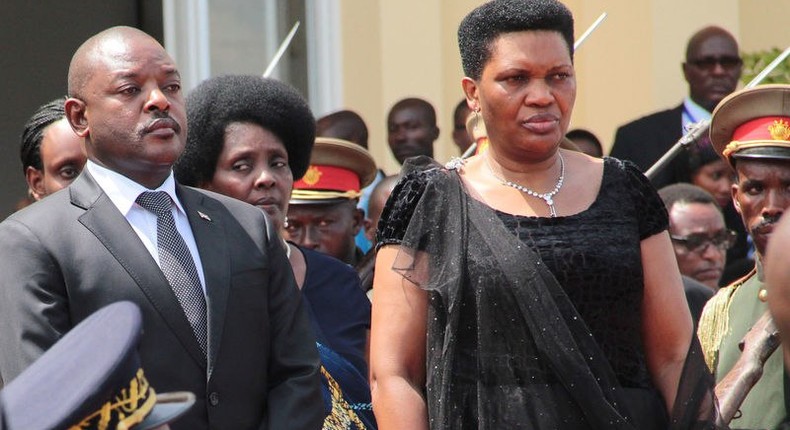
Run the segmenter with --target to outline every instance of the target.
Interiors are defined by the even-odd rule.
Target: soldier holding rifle
[[[722,289],[708,302],[701,317],[698,334],[708,363],[717,378],[717,391],[722,407],[722,415],[735,415],[730,424],[732,428],[753,429],[774,428],[787,417],[783,379],[784,373],[781,352],[770,354],[772,348],[776,348],[775,330],[768,318],[760,318],[766,313],[768,296],[764,283],[762,263],[769,238],[783,212],[790,206],[790,97],[790,85],[764,85],[736,92],[724,99],[713,112],[710,131],[711,141],[716,151],[735,169],[737,176],[732,192],[734,204],[754,242],[757,252],[756,267],[749,275]],[[749,381],[744,385],[735,381]]]

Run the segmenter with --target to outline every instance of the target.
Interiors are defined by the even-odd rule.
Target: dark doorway
[[[163,42],[162,1],[158,0],[34,0],[3,0],[0,4],[0,116],[0,146],[2,153],[0,157],[0,220],[12,213],[17,202],[26,196],[26,187],[19,158],[20,135],[26,121],[39,106],[66,93],[66,84],[68,64],[76,48],[90,36],[112,26],[125,25],[140,28]]]

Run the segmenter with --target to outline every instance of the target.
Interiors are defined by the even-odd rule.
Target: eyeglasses
[[[694,233],[684,237],[678,236],[670,235],[672,241],[685,247],[688,251],[702,254],[707,251],[708,246],[712,245],[722,251],[725,251],[733,246],[737,238],[737,232],[730,230],[723,230],[712,236],[703,233]]]
[[[743,62],[741,58],[736,56],[726,56],[718,57],[708,56],[693,60],[688,60],[687,62],[702,70],[711,71],[715,68],[717,64],[726,70],[732,70],[741,66]]]

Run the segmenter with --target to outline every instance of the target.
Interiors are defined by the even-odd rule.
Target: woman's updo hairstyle
[[[524,31],[555,31],[561,34],[568,46],[570,56],[573,60],[574,27],[573,16],[566,6],[555,0],[494,0],[480,6],[468,14],[459,25],[458,34],[459,46],[463,69],[466,76],[475,80],[479,80],[485,65],[490,58],[494,42],[501,34]]]

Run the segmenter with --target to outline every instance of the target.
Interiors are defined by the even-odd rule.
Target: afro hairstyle
[[[206,80],[191,91],[186,100],[188,131],[186,147],[174,168],[176,178],[183,184],[197,187],[213,179],[219,156],[223,148],[226,129],[232,122],[243,122],[255,124],[269,131],[279,138],[288,153],[289,165],[295,180],[301,178],[309,165],[310,156],[315,138],[315,119],[306,101],[293,87],[279,81],[251,75],[226,75]]]

